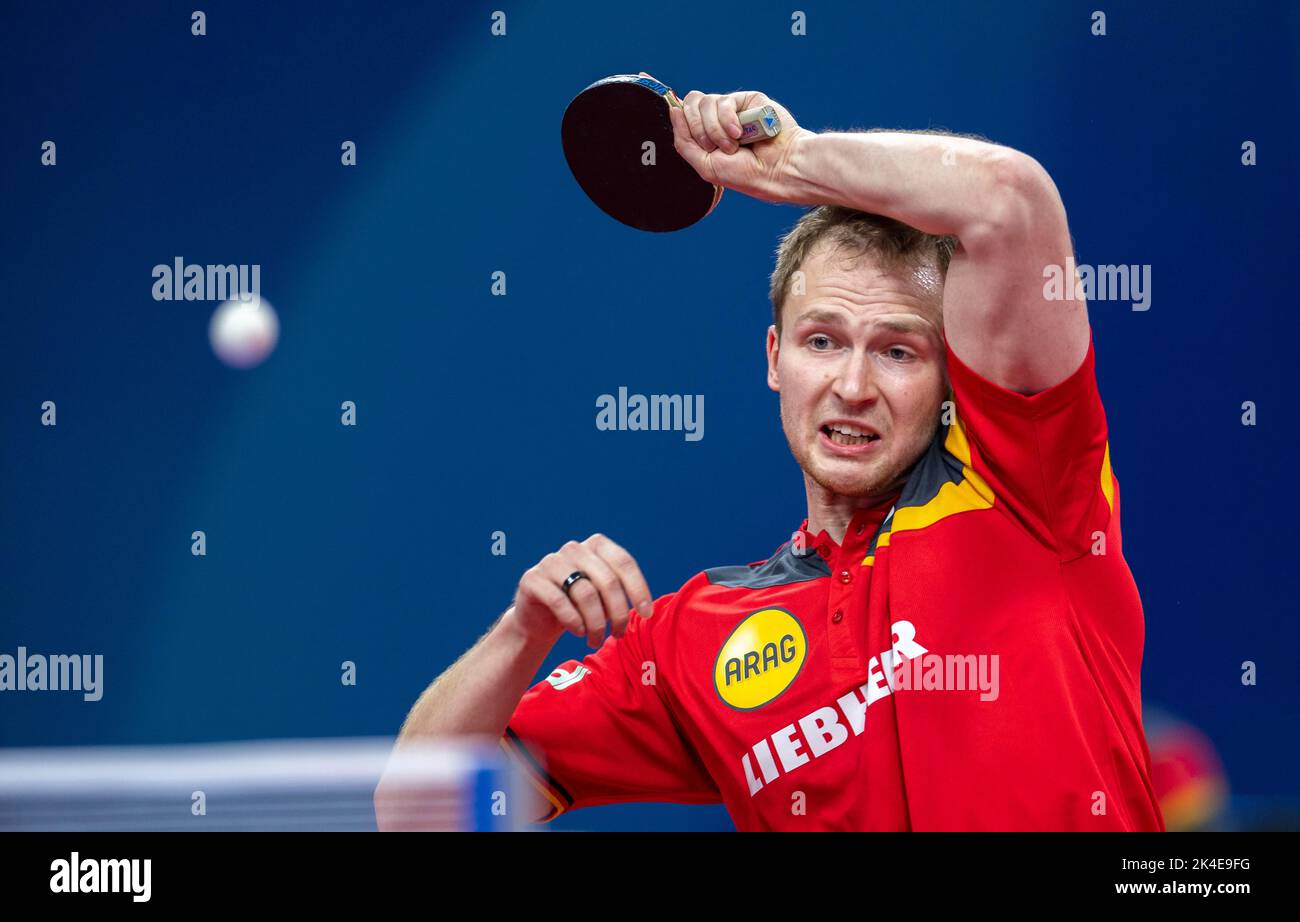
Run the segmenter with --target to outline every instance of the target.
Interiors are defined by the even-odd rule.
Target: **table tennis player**
[[[773,314],[766,335],[766,385],[779,394],[780,425],[801,471],[808,509],[768,560],[742,565],[709,559],[708,534],[727,518],[688,513],[681,529],[699,537],[700,572],[674,591],[653,595],[632,553],[601,533],[565,543],[522,574],[513,603],[477,643],[428,687],[408,715],[398,741],[477,733],[497,737],[536,784],[538,821],[589,806],[636,801],[724,804],[739,830],[1162,830],[1139,702],[1144,610],[1122,550],[1119,503],[1084,296],[1055,299],[1044,290],[1045,268],[1066,266],[1074,254],[1064,204],[1048,170],[1027,154],[977,137],[887,130],[818,133],[801,127],[789,111],[761,92],[691,93],[669,111],[676,153],[709,183],[768,202],[811,206],[780,242],[769,284]],[[737,114],[766,104],[780,116],[780,134],[762,143],[741,145]],[[528,686],[566,630],[586,639],[594,651]],[[381,785],[377,798],[381,824],[401,806]]]

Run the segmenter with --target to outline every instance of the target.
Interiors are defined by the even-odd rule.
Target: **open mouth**
[[[821,429],[822,434],[834,444],[847,447],[852,447],[866,445],[879,440],[881,436],[865,429],[845,424],[826,424]]]

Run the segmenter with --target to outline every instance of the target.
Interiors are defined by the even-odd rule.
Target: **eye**
[[[809,345],[816,351],[825,351],[833,345],[833,341],[829,337],[824,334],[815,334],[808,339]]]
[[[913,357],[910,351],[902,347],[894,346],[887,350],[888,357],[896,361],[907,361]]]

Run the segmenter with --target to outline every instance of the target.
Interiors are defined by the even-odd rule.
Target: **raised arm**
[[[977,139],[927,132],[815,133],[799,127],[787,110],[759,92],[707,95],[693,90],[684,98],[685,110],[672,112],[678,151],[706,179],[767,201],[808,205],[835,204],[891,217],[927,233],[956,236],[958,242],[945,281],[944,318],[946,338],[961,359],[977,373],[1010,390],[1031,395],[1061,382],[1080,366],[1089,346],[1086,300],[1055,301],[1044,299],[1044,269],[1051,265],[1066,268],[1073,253],[1064,206],[1053,180],[1036,160],[1016,150]],[[778,138],[742,148],[735,143],[740,131],[736,112],[766,104],[776,106],[783,128]]]
[[[549,652],[565,631],[587,638],[590,647],[599,648],[607,635],[622,637],[634,610],[642,617],[649,617],[653,610],[652,597],[637,563],[625,549],[599,533],[582,542],[570,541],[525,572],[519,583],[513,605],[475,645],[427,687],[411,709],[399,733],[395,750],[445,737],[482,736],[499,738]],[[420,795],[390,781],[386,773],[376,790],[375,803],[380,830],[400,828],[419,805]],[[565,590],[566,579],[577,571],[584,575]]]

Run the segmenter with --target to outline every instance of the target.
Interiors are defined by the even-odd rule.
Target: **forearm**
[[[439,736],[476,735],[500,736],[524,693],[560,635],[562,628],[549,640],[529,639],[514,627],[514,620],[504,615],[476,644],[432,683],[421,695],[406,718],[398,738],[398,745]]]
[[[834,204],[891,217],[929,234],[974,237],[981,228],[1001,222],[1012,205],[1009,185],[1023,175],[1027,156],[1009,148],[973,139],[924,133],[868,132],[807,134],[791,153],[790,167],[798,201],[811,205]]]

